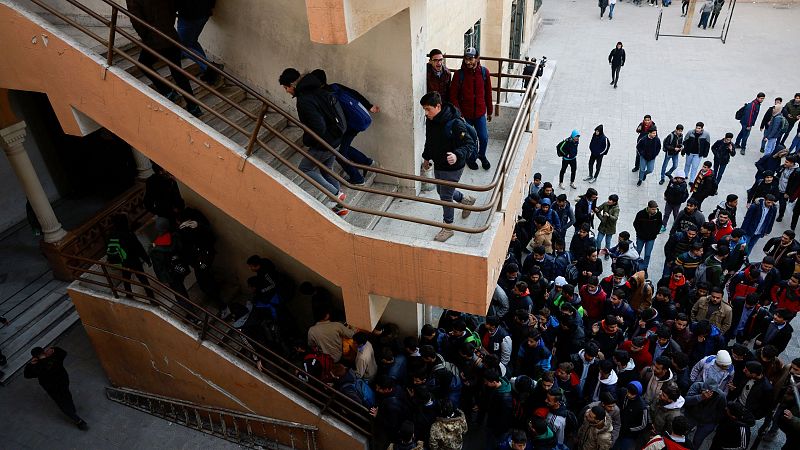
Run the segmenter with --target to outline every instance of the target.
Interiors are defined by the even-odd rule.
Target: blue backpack
[[[330,85],[341,106],[346,118],[348,129],[358,132],[364,131],[372,124],[372,118],[368,110],[351,94],[347,90],[343,89],[341,85],[335,83]]]
[[[462,117],[458,115],[458,117],[451,119],[446,123],[445,128],[446,135],[449,140],[453,140],[453,128],[457,122],[461,122],[465,129],[467,134],[472,138],[472,145],[467,148],[467,152],[466,159],[469,161],[473,161],[477,158],[479,141],[476,129]],[[463,134],[459,136],[459,140],[463,140]]]
[[[348,383],[342,386],[343,388],[347,388],[352,386],[361,400],[362,405],[368,409],[376,406],[376,402],[375,395],[373,391],[369,386],[366,381],[360,378],[356,378],[355,383]]]

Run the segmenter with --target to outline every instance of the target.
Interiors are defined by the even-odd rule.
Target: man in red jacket
[[[450,86],[450,102],[458,108],[465,120],[476,129],[479,141],[479,153],[477,159],[481,160],[482,166],[485,170],[490,169],[491,165],[486,156],[486,151],[488,144],[488,133],[487,122],[491,121],[492,115],[492,90],[491,79],[489,70],[480,64],[478,52],[474,47],[470,47],[465,50],[461,68],[454,73]],[[467,166],[474,171],[478,169],[477,161],[474,159],[467,161]]]

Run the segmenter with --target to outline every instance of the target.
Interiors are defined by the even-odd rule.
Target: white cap
[[[685,172],[681,169],[676,169],[672,175],[673,178],[677,177],[686,179],[686,175]]]
[[[555,282],[555,286],[562,287],[568,284],[566,279],[562,276],[557,276],[555,279],[554,284]]]
[[[716,357],[716,364],[722,366],[729,366],[732,364],[732,360],[730,354],[725,350],[721,350],[717,352]]]

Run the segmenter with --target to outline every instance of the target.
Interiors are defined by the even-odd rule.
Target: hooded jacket
[[[644,386],[643,398],[648,405],[651,405],[657,402],[660,393],[663,385],[668,382],[674,380],[674,375],[671,369],[667,369],[667,375],[664,379],[660,379],[654,375],[652,366],[647,366],[642,372],[642,383]]]
[[[528,246],[528,250],[532,251],[533,247],[539,245],[543,246],[548,254],[553,251],[552,243],[552,239],[554,228],[549,222],[545,222],[545,224],[534,232],[534,235],[530,242]]]
[[[463,438],[468,429],[467,423],[463,412],[457,408],[455,417],[451,418],[438,418],[431,427],[430,432],[429,446],[430,450],[460,450],[463,445]]]
[[[697,362],[693,368],[691,374],[691,378],[692,382],[714,382],[719,387],[720,391],[727,395],[728,389],[728,383],[733,380],[734,368],[730,365],[727,370],[723,369],[716,365],[716,355],[709,355]]]
[[[564,160],[573,160],[577,157],[578,151],[578,142],[573,139],[572,137],[568,137],[561,141],[557,146],[557,154]]]
[[[783,133],[782,129],[786,119],[779,111],[776,115],[773,111],[773,115],[764,131],[764,137],[768,139],[776,139],[780,137]]]
[[[475,142],[460,119],[453,122],[452,136],[448,138],[447,123],[461,116],[459,112],[451,103],[443,103],[441,111],[432,119],[426,119],[426,139],[422,156],[426,160],[432,160],[435,170],[446,171],[454,171],[461,170],[465,166],[468,149],[475,146]],[[447,152],[453,152],[457,158],[456,162],[451,165],[447,162]]]
[[[607,154],[610,148],[610,139],[604,135],[603,130],[603,125],[598,125],[595,129],[595,131],[600,131],[599,136],[593,133],[591,139],[589,146],[590,151],[592,155],[597,156],[602,156]]]
[[[675,417],[682,415],[681,409],[685,403],[684,397],[680,396],[673,402],[666,404],[662,404],[658,399],[650,406],[650,415],[654,429],[658,433],[670,433],[672,430],[672,422]]]
[[[688,199],[689,193],[688,185],[685,180],[679,184],[673,178],[669,183],[664,193],[664,198],[667,203],[673,205],[680,205]]]
[[[583,450],[610,450],[612,443],[612,433],[613,427],[611,419],[606,413],[602,428],[598,428],[592,425],[586,420],[584,420],[578,431],[576,447]]]
[[[616,48],[612,49],[609,55],[608,60],[612,67],[619,67],[624,66],[626,57],[624,48]]]
[[[682,155],[691,154],[696,154],[704,158],[708,156],[711,144],[710,134],[704,129],[699,135],[693,130],[685,134],[683,144],[684,146],[682,151]]]
[[[325,90],[321,81],[313,75],[307,73],[297,83],[295,88],[296,106],[299,120],[331,146],[337,148],[341,142],[341,133],[334,129],[332,118],[327,116],[333,105],[324,103],[335,100],[333,94]],[[309,148],[319,147],[320,143],[310,134],[304,132],[303,143]]]
[[[620,437],[634,438],[640,435],[646,428],[649,422],[649,413],[646,405],[641,396],[641,392],[642,388],[640,382],[631,382],[636,386],[638,393],[637,397],[629,398],[626,394],[620,402],[621,406],[621,417],[622,427],[620,433]]]
[[[618,377],[614,369],[610,372],[608,377],[604,379],[600,378],[599,364],[593,364],[590,368],[586,383],[583,390],[583,397],[585,402],[599,401],[601,394],[607,392],[616,395],[617,391],[617,385]]]
[[[450,101],[454,106],[460,110],[462,115],[467,119],[476,119],[485,115],[492,116],[492,92],[491,77],[488,69],[482,66],[478,59],[473,69],[468,68],[463,61],[461,68],[454,73],[450,85]]]
[[[713,388],[714,395],[707,399],[703,399],[701,394],[703,389],[704,383],[700,382],[695,382],[690,387],[685,399],[683,411],[692,426],[703,424],[717,424],[725,414],[726,403],[727,403],[725,394],[717,387]]]
[[[755,420],[749,410],[745,409],[742,417],[734,420],[724,415],[718,426],[710,447],[713,450],[746,450],[749,446],[751,435],[751,428],[755,424]]]

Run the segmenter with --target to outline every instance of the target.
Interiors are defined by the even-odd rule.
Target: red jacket
[[[583,286],[579,289],[579,293],[581,300],[581,304],[585,311],[591,322],[597,321],[603,318],[604,305],[606,298],[606,294],[604,290],[598,287],[598,291],[592,295],[588,290],[588,284]]]
[[[715,226],[714,238],[717,242],[723,238],[723,237],[732,233],[733,229],[730,219],[725,227],[720,227],[716,218],[713,222]]]
[[[785,282],[774,286],[771,292],[771,297],[773,301],[777,302],[777,308],[786,308],[796,313],[800,312],[800,287],[792,289],[787,286],[782,286]]]
[[[476,119],[486,114],[492,116],[492,89],[491,78],[489,70],[480,65],[478,60],[474,69],[468,69],[462,61],[462,68],[453,73],[452,80],[450,84],[450,102],[458,108],[465,119]]]
[[[638,352],[634,352],[631,350],[632,346],[632,340],[626,340],[619,348],[628,352],[635,365],[636,371],[639,372],[644,368],[649,366],[652,364],[653,358],[649,348],[649,340],[645,339],[642,350]]]

